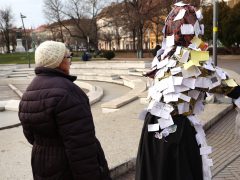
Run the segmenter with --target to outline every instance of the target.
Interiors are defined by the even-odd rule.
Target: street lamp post
[[[87,50],[89,53],[89,44],[90,40],[89,42],[89,36],[87,36]]]
[[[217,39],[218,23],[218,3],[216,1],[218,0],[213,0],[213,60],[216,67],[217,65]]]
[[[31,67],[30,62],[30,58],[28,52],[28,46],[27,37],[26,30],[24,24],[23,18],[26,18],[26,16],[25,16],[20,13],[20,15],[22,22],[23,27],[25,36],[25,40],[26,50],[28,60],[28,64],[29,68]]]

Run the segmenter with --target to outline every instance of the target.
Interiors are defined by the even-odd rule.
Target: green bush
[[[115,55],[114,51],[108,50],[110,51],[104,51],[103,53],[103,57],[109,60],[110,60],[115,57]]]

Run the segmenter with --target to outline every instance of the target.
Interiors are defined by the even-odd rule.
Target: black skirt
[[[139,146],[136,164],[136,174],[135,179],[138,180],[203,180],[202,165],[202,159],[200,153],[199,147],[195,138],[196,132],[194,128],[191,124],[186,116],[180,115],[174,116],[173,120],[177,128],[176,132],[169,134],[166,138],[160,139],[154,138],[155,132],[148,132],[148,124],[158,123],[158,117],[152,115],[148,113],[145,120],[140,141]]]

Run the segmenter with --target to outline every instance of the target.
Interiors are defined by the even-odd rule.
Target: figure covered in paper
[[[214,164],[208,156],[212,151],[212,148],[207,145],[205,134],[200,120],[195,116],[204,110],[204,106],[205,98],[213,93],[219,95],[226,95],[237,100],[240,94],[240,89],[234,79],[229,78],[228,74],[218,67],[215,67],[207,50],[208,45],[200,39],[204,32],[204,26],[200,22],[202,18],[201,11],[190,5],[180,2],[175,4],[172,10],[167,17],[165,23],[163,30],[164,38],[162,43],[162,47],[157,53],[152,62],[152,70],[145,75],[154,79],[153,83],[149,90],[148,96],[149,102],[148,108],[141,113],[146,114],[138,151],[136,170],[136,180],[211,180],[211,174],[210,167]]]

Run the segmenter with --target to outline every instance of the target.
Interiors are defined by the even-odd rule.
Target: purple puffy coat
[[[36,76],[28,87],[21,100],[19,107],[19,118],[22,124],[24,134],[28,141],[33,145],[31,162],[32,166],[33,176],[35,180],[73,180],[109,180],[109,170],[103,151],[99,142],[95,136],[95,132],[94,125],[89,103],[89,100],[85,93],[77,86],[73,82],[77,77],[66,75],[61,71],[56,69],[52,69],[41,67],[35,69]]]

